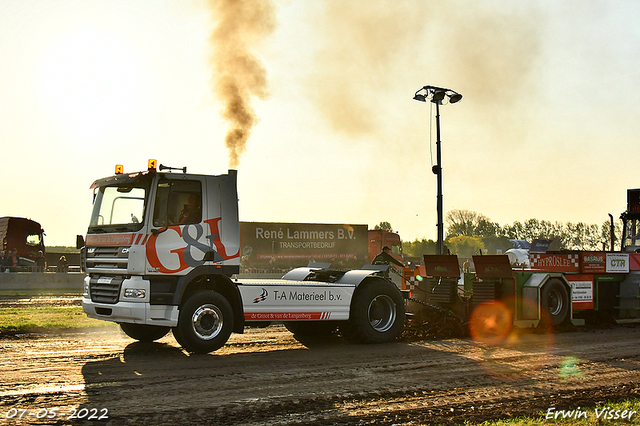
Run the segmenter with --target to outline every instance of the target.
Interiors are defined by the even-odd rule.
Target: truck
[[[40,223],[27,218],[19,217],[6,216],[0,218],[0,241],[2,251],[8,251],[17,250],[17,255],[21,258],[23,266],[30,266],[36,258],[39,251],[45,252],[44,237],[45,233]]]
[[[285,272],[298,266],[306,266],[309,261],[330,262],[335,269],[356,269],[371,262],[384,246],[390,247],[395,258],[402,261],[402,243],[399,235],[395,232],[383,230],[372,230],[365,224],[275,222],[252,222],[240,221],[241,260],[241,272],[246,273]]]
[[[475,273],[460,273],[459,262],[456,255],[424,255],[424,267],[405,268],[403,289],[410,292],[408,309],[416,316],[412,326],[415,333],[428,335],[459,332],[463,329],[475,338],[488,342],[496,342],[507,337],[513,328],[541,328],[552,330],[559,327],[597,323],[619,324],[640,322],[640,189],[628,189],[627,194],[627,210],[621,214],[623,229],[620,251],[597,251],[553,250],[528,252],[528,256],[515,258],[513,254],[474,256]]]
[[[373,260],[376,255],[380,253],[385,246],[391,249],[391,255],[397,260],[401,262],[404,260],[402,252],[402,242],[399,234],[391,231],[376,229],[370,230],[368,232],[368,257],[370,261]]]
[[[305,266],[310,262],[330,262],[334,268],[351,269],[356,269],[367,263],[367,225],[360,224],[302,223],[280,222],[248,222],[240,221],[241,258],[240,262],[241,272],[247,274],[258,274],[286,272],[297,267]]]
[[[240,237],[241,249],[240,272],[243,277],[260,276],[268,276],[279,277],[293,268],[305,266],[310,262],[318,262],[331,263],[332,269],[358,269],[370,263],[387,246],[392,250],[391,255],[400,262],[404,261],[402,253],[402,244],[399,234],[389,230],[372,230],[365,224],[323,223],[261,222],[248,222],[240,221]],[[396,285],[401,286],[401,273],[393,274],[385,273]],[[389,272],[397,272],[394,267]]]
[[[381,274],[385,266],[368,266],[352,270],[331,269],[329,264],[313,262],[288,272],[279,279],[239,279],[241,251],[239,229],[237,171],[230,169],[226,175],[188,174],[186,168],[167,167],[150,159],[147,170],[125,174],[121,165],[117,165],[115,175],[93,181],[94,199],[92,213],[86,236],[78,236],[78,247],[84,249],[84,268],[86,272],[82,302],[83,310],[89,317],[117,323],[128,336],[141,341],[154,341],[171,331],[179,344],[190,353],[209,353],[222,347],[233,332],[241,334],[246,326],[282,321],[297,337],[316,336],[338,332],[347,339],[359,343],[379,343],[392,341],[402,332],[405,316],[403,293]]]

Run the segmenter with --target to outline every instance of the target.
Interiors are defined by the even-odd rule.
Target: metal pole
[[[615,228],[613,215],[609,213],[608,215],[610,219],[610,250],[614,252],[615,238]]]
[[[436,125],[436,129],[437,139],[436,143],[437,153],[437,163],[434,171],[437,175],[437,250],[437,254],[444,255],[444,237],[443,214],[443,191],[441,153],[440,126],[440,115],[439,111],[440,101],[436,101]]]

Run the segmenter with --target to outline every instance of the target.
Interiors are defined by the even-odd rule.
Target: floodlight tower
[[[436,105],[436,134],[437,138],[436,142],[437,162],[432,168],[432,172],[437,175],[437,254],[444,254],[444,235],[443,212],[442,170],[441,155],[440,122],[440,114],[439,109],[446,97],[448,99],[448,103],[453,104],[458,102],[462,99],[462,95],[450,89],[432,86],[424,86],[415,92],[413,99],[424,103],[428,100]]]

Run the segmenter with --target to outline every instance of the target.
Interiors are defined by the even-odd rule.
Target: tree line
[[[445,216],[446,233],[445,238],[445,245],[450,253],[463,257],[468,257],[481,252],[485,254],[492,254],[512,247],[509,239],[525,240],[531,243],[537,239],[545,239],[554,240],[555,248],[561,250],[609,250],[611,239],[610,233],[611,225],[609,221],[604,221],[601,225],[569,222],[563,223],[532,218],[522,222],[516,221],[511,224],[501,225],[474,211],[455,209],[447,212]],[[403,251],[405,255],[412,257],[418,257],[424,254],[435,254],[437,250],[437,244],[434,240],[423,238],[408,242],[403,242]],[[618,247],[622,232],[620,221],[614,221],[616,247]]]

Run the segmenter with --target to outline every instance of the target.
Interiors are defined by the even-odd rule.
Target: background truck
[[[232,277],[239,273],[241,252],[239,230],[236,172],[215,176],[186,173],[186,168],[177,169],[160,165],[157,170],[155,160],[150,160],[148,171],[125,174],[116,166],[116,175],[95,181],[91,187],[94,191],[94,204],[86,238],[79,237],[79,246],[84,246],[86,275],[84,284],[83,309],[89,317],[117,322],[125,333],[135,339],[146,341],[158,339],[172,330],[176,339],[187,351],[201,353],[211,352],[223,346],[232,332],[242,333],[245,325],[282,322],[299,337],[332,333],[337,329],[349,340],[366,343],[389,342],[401,333],[405,317],[405,307],[401,292],[394,284],[379,275],[380,268],[372,267],[349,271],[328,269],[328,264],[313,263],[306,267],[291,270],[280,279],[240,279]]]
[[[0,217],[0,240],[2,251],[10,251],[17,248],[17,254],[20,258],[29,259],[20,266],[33,266],[33,261],[37,256],[38,251],[45,253],[44,236],[44,231],[39,223],[30,219],[19,217]]]
[[[368,236],[367,225],[359,224],[298,223],[266,222],[240,222],[241,259],[240,264],[242,273],[270,273],[286,272],[297,267],[305,266],[310,262],[332,263],[333,267],[339,269],[357,269],[368,263],[367,242]]]
[[[294,223],[288,222],[240,222],[241,261],[240,265],[242,274],[255,273],[285,272],[297,267],[305,266],[310,262],[330,262],[335,269],[357,269],[371,262],[374,257],[379,254],[384,246],[389,246],[393,252],[393,256],[402,261],[402,248],[400,236],[396,233],[383,230],[369,230],[367,224]]]
[[[404,261],[402,249],[402,242],[399,234],[394,232],[383,230],[373,229],[375,230],[368,230],[368,257],[369,261],[373,260],[375,256],[379,254],[385,246],[389,247],[391,250],[391,255],[397,260],[401,262]]]
[[[288,222],[240,222],[240,241],[241,245],[240,274],[243,278],[260,277],[279,277],[292,269],[305,266],[311,262],[330,263],[333,269],[343,270],[358,269],[370,263],[385,245],[392,249],[391,255],[399,261],[403,262],[401,238],[397,233],[384,230],[368,230],[368,226],[364,224],[294,223]],[[400,288],[402,281],[402,273],[393,274],[384,274]]]

